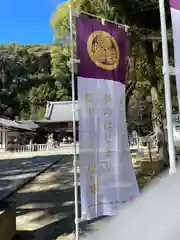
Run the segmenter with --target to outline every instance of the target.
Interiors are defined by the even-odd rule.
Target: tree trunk
[[[152,113],[152,122],[158,145],[159,156],[159,160],[164,162],[165,166],[168,166],[169,164],[169,156],[167,147],[167,143],[165,137],[163,122],[163,120],[160,112],[158,108],[158,101],[159,97],[157,88],[153,86],[151,88],[152,106],[153,106]]]
[[[169,165],[169,157],[166,140],[165,141],[165,136],[163,122],[162,114],[160,109],[159,94],[158,90],[157,83],[158,80],[156,75],[155,58],[156,58],[153,49],[153,43],[151,42],[146,41],[145,44],[144,44],[147,56],[148,65],[149,69],[149,80],[151,84],[151,89],[152,107],[152,124],[154,128],[154,132],[155,131],[158,144],[159,154],[159,159],[164,162],[164,165],[167,166]]]
[[[136,76],[135,68],[136,62],[136,58],[134,57],[130,57],[128,63],[128,77],[127,75],[128,80],[128,84],[126,86],[126,111],[127,113],[128,109],[129,102],[134,91],[135,90],[137,81]]]

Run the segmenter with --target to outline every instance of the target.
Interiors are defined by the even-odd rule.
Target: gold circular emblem
[[[118,45],[116,39],[109,34],[108,32],[102,31],[94,31],[89,37],[87,43],[87,47],[88,53],[91,59],[95,65],[105,70],[113,70],[117,68],[119,63],[120,53]]]

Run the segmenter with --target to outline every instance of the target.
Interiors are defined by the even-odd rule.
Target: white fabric
[[[177,87],[178,103],[180,107],[180,10],[179,10],[172,8],[171,8],[172,26],[173,32],[174,48],[175,66],[177,74],[176,75],[176,85]]]
[[[132,204],[128,204],[119,212],[118,216],[113,218],[105,223],[100,225],[100,230],[92,234],[92,232],[89,232],[88,236],[83,239],[86,240],[107,240],[111,239],[122,240],[179,240],[180,238],[179,215],[180,217],[180,188],[179,184],[180,180],[180,170],[178,170],[177,173],[171,176],[166,175],[161,177],[152,184],[150,184]]]
[[[130,198],[135,197],[140,193],[137,184],[134,170],[133,169],[131,156],[129,150],[127,129],[125,111],[125,85],[121,84],[121,83],[109,80],[84,78],[80,77],[78,79],[79,109],[80,108],[79,114],[80,152],[80,169],[82,218],[88,220],[99,216],[108,215],[116,215],[121,203],[130,200]],[[90,188],[94,190],[95,186],[99,190],[94,194],[91,193]],[[105,103],[104,97],[111,98]]]

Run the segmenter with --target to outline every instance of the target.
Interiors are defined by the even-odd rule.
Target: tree
[[[147,85],[150,92],[152,101],[152,122],[154,127],[157,131],[159,136],[159,142],[160,160],[164,161],[166,166],[168,163],[168,153],[164,135],[163,120],[164,97],[162,79],[162,70],[160,69],[161,57],[161,41],[152,37],[155,36],[160,36],[160,21],[158,0],[145,0],[141,1],[137,0],[124,0],[120,1],[114,0],[97,0],[99,1],[91,0],[83,0],[79,1],[77,0],[72,4],[76,4],[76,8],[111,20],[131,26],[130,31],[129,29],[132,50],[139,44],[139,50],[144,53],[141,54],[137,51],[136,53],[131,55],[130,61],[129,72],[128,76],[129,76],[127,88],[127,97],[126,102],[128,104],[135,89],[139,85],[145,89]],[[54,26],[55,34],[56,38],[62,36],[63,30],[66,22],[66,28],[67,26],[67,5],[63,5],[58,8],[52,20],[56,23]],[[168,0],[165,1],[167,20],[168,30],[171,22]],[[63,12],[63,19],[58,12]],[[172,45],[170,41],[169,43],[170,47]],[[136,67],[140,64],[138,68]]]
[[[159,138],[159,143],[160,159],[166,163],[164,164],[168,164],[168,156],[167,147],[165,142],[165,138],[164,134],[163,125],[162,113],[160,107],[160,92],[158,86],[159,81],[156,70],[156,58],[160,51],[161,47],[161,43],[154,40],[149,40],[147,36],[143,41],[142,48],[144,49],[147,61],[148,80],[151,85],[151,93],[153,109],[153,125],[156,126]],[[118,15],[118,20],[124,23],[124,21],[130,25],[134,25],[138,28],[143,28],[151,30],[149,31],[154,31],[160,35],[160,19],[159,15],[158,2],[157,0],[145,1],[131,0],[125,1],[121,1],[111,0],[112,5],[116,5],[116,10],[119,14]],[[170,21],[170,15],[168,1],[166,1],[167,23],[169,27]],[[151,19],[151,21],[148,20]]]
[[[1,115],[7,115],[13,119],[17,116],[20,116],[27,119],[31,116],[32,108],[34,108],[33,103],[34,105],[33,93],[38,99],[36,106],[36,108],[39,103],[38,107],[44,109],[46,106],[46,101],[51,100],[57,100],[56,92],[56,79],[51,73],[51,46],[47,45],[27,45],[9,44],[7,45],[0,45],[0,82],[1,86],[0,97],[0,107]],[[41,89],[44,94],[45,95],[41,94]],[[38,95],[35,95],[39,90]],[[50,94],[45,94],[45,91]],[[37,91],[33,90],[37,88]]]
[[[65,96],[65,99],[71,99],[71,82],[70,71],[68,62],[70,59],[70,55],[69,36],[68,15],[68,7],[69,3],[65,3],[61,5],[57,9],[56,7],[56,11],[52,17],[51,21],[51,25],[54,30],[55,39],[55,43],[52,48],[51,56],[52,66],[52,73],[53,75],[56,79],[56,85],[58,90],[58,94],[59,100],[63,98],[64,100],[63,94],[67,94],[67,96]],[[72,6],[77,7],[76,1],[72,1]]]
[[[70,71],[68,62],[70,57],[69,56],[69,47],[68,45],[64,46],[59,44],[55,44],[52,48],[51,56],[52,60],[52,74],[56,79],[56,84],[55,82],[58,91],[57,96],[60,101],[62,97],[62,92],[66,92],[67,96],[65,96],[69,99],[71,96],[71,82]]]
[[[159,145],[160,159],[166,163],[164,164],[168,164],[168,155],[163,128],[163,121],[160,106],[160,93],[158,87],[158,82],[159,80],[156,71],[156,61],[157,53],[159,53],[159,49],[161,48],[161,44],[156,41],[147,39],[148,37],[143,39],[142,42],[141,35],[143,34],[139,34],[139,40],[141,40],[142,44],[141,46],[144,51],[145,57],[146,55],[147,66],[148,80],[151,86],[151,95],[153,108],[152,109],[153,112],[152,117],[153,124],[158,133],[159,139]],[[158,6],[158,1],[150,0],[152,1],[135,1],[137,0],[120,1],[112,0],[111,3],[115,8],[116,14],[116,20],[125,24],[131,25],[135,25],[135,32],[139,28],[143,28],[148,29],[151,31],[156,31],[158,34],[160,31],[160,22]],[[169,17],[170,15],[168,11],[167,14],[168,24],[170,19]],[[134,32],[134,29],[131,30]],[[151,21],[148,20],[151,19]]]
[[[3,110],[10,107],[11,109],[12,114],[14,117],[19,110],[18,97],[17,90],[20,86],[20,90],[19,93],[23,91],[23,89],[27,82],[25,76],[27,73],[27,64],[26,59],[25,61],[23,60],[27,57],[27,53],[25,49],[20,49],[18,45],[15,50],[14,45],[10,45],[8,49],[7,47],[2,51],[1,52],[0,67],[1,71],[1,90],[0,94],[1,100],[1,106]],[[26,57],[23,59],[22,54]]]
[[[59,6],[53,16],[51,20],[51,25],[54,29],[55,39],[56,44],[54,44],[51,56],[52,58],[52,68],[53,73],[59,81],[60,86],[63,88],[62,82],[69,85],[68,91],[69,89],[69,96],[71,95],[70,78],[70,74],[69,67],[67,63],[70,58],[69,52],[69,44],[67,40],[68,32],[68,4],[70,3],[66,3]],[[99,16],[113,20],[115,19],[115,11],[113,7],[106,1],[94,1],[96,0],[91,1],[87,0],[80,1],[72,1],[72,5],[75,9],[80,10],[86,11],[90,13],[95,14]],[[135,88],[136,84],[135,76],[133,74],[133,62],[136,57],[132,56],[129,60],[127,64],[129,67],[129,75],[131,79],[128,79],[127,86],[127,99],[126,97],[127,107],[131,96]],[[63,87],[67,90],[67,85]],[[56,43],[59,41],[61,43]]]

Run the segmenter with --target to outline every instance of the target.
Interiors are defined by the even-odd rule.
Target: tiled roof
[[[13,121],[9,119],[3,118],[0,117],[0,125],[11,128],[23,129],[24,130],[32,131],[33,129],[30,128],[24,124],[22,124],[19,122]]]
[[[57,102],[49,102],[47,103],[46,112],[44,118],[47,120],[63,122],[73,121],[72,105],[72,101],[61,101]],[[76,109],[78,109],[78,101],[76,101],[75,106]],[[78,110],[76,113],[76,121],[78,121]]]
[[[39,125],[33,121],[31,120],[24,120],[20,121],[15,121],[19,123],[20,123],[22,127],[30,128],[31,129],[35,129],[39,128]]]

